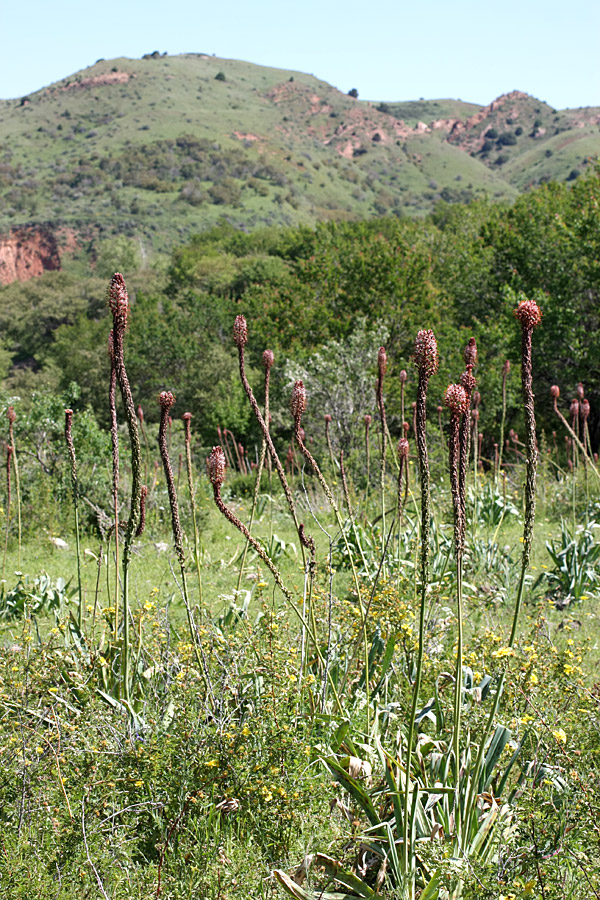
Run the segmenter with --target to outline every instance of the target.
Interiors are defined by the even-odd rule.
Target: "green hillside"
[[[23,224],[49,223],[54,229],[65,226],[94,241],[98,235],[122,234],[138,238],[147,248],[167,249],[193,233],[224,221],[244,229],[277,224],[312,224],[321,220],[349,220],[385,214],[423,216],[441,200],[464,202],[485,195],[510,201],[522,190],[539,181],[572,179],[600,150],[599,110],[576,110],[559,113],[529,95],[513,92],[484,107],[452,100],[372,104],[351,97],[310,75],[199,54],[172,57],[155,54],[141,60],[102,60],[80,72],[22,99],[0,101],[0,234]]]

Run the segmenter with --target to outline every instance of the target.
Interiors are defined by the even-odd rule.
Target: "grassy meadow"
[[[350,435],[299,377],[283,399],[268,392],[272,356],[246,371],[245,352],[253,346],[252,319],[230,321],[241,381],[258,432],[253,446],[220,427],[221,446],[206,446],[169,391],[161,392],[159,423],[135,409],[127,374],[127,347],[136,319],[119,275],[108,292],[113,324],[109,355],[113,387],[105,402],[113,439],[87,408],[66,413],[60,395],[5,407],[8,454],[0,531],[3,536],[0,665],[0,885],[3,897],[178,898],[441,898],[584,898],[600,893],[599,767],[600,725],[598,618],[600,479],[591,449],[583,385],[576,412],[558,399],[553,431],[535,425],[529,350],[537,352],[538,304],[521,295],[506,325],[521,341],[522,360],[501,372],[501,419],[485,423],[488,439],[479,441],[487,407],[474,382],[480,364],[473,339],[455,352],[452,388],[441,382],[434,332],[419,330],[393,391],[385,351],[373,345],[365,368],[372,414],[353,420]],[[507,385],[513,403],[525,409],[519,435],[506,423]],[[275,430],[284,418],[294,427],[270,449],[269,402]],[[337,360],[328,358],[333,386]]]

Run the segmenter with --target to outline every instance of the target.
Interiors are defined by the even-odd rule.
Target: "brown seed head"
[[[468,410],[468,398],[465,388],[460,384],[450,384],[446,390],[444,398],[444,402],[454,415],[462,415]]]
[[[480,413],[478,409],[477,410],[476,408],[471,411],[471,415],[472,421],[477,422],[478,422],[480,417]]]
[[[477,383],[475,378],[472,374],[472,368],[469,364],[465,371],[461,375],[460,379],[460,383],[464,389],[467,395],[467,399],[471,395]]]
[[[369,413],[364,416],[364,423],[367,428],[371,425],[372,421],[372,417]]]
[[[405,384],[407,380],[408,376],[406,370],[401,370],[399,374],[399,379],[401,383],[401,384]]]
[[[273,350],[267,349],[263,352],[262,359],[263,365],[265,369],[269,369],[273,366],[274,362],[274,355]]]
[[[327,424],[331,423],[332,419],[332,416],[329,414],[325,414],[324,416],[324,420],[326,424]]]
[[[581,416],[585,421],[589,417],[590,411],[590,404],[588,400],[584,398],[581,402],[580,407],[580,412]]]
[[[143,424],[144,422],[144,417],[143,408],[139,404],[136,411],[138,420]]]
[[[307,394],[302,379],[295,382],[292,392],[290,404],[292,415],[295,421],[299,421],[306,409],[307,403]]]
[[[408,459],[409,453],[409,441],[405,438],[401,438],[398,442],[397,451],[399,460],[404,459]]]
[[[225,454],[220,446],[214,446],[207,460],[207,472],[209,479],[214,487],[221,487],[225,480],[226,464]]]
[[[11,404],[7,409],[7,418],[10,424],[14,423],[16,420],[16,414],[13,406]]]
[[[182,420],[185,422],[191,420],[192,416],[193,415],[189,412],[187,412],[182,415]]]
[[[238,347],[243,347],[247,342],[248,332],[246,318],[242,315],[237,315],[234,322],[233,331],[233,335],[234,341]]]
[[[124,278],[120,273],[115,273],[110,282],[108,290],[108,302],[113,318],[115,324],[126,328],[129,312],[129,300]]]
[[[511,368],[511,364],[509,360],[506,360],[503,366],[502,373],[506,378],[510,372]]]
[[[472,397],[473,403],[476,408],[478,407],[481,400],[481,395],[479,391],[475,390],[476,391],[473,391]]]
[[[576,390],[577,396],[579,400],[583,400],[585,395],[583,383],[579,382],[577,385]]]
[[[542,317],[542,312],[535,300],[522,300],[514,311],[514,315],[520,322],[523,328],[527,330],[532,330],[540,324]]]
[[[420,330],[417,334],[415,341],[415,348],[413,358],[415,364],[418,369],[421,376],[425,378],[429,378],[437,371],[438,365],[438,352],[436,339],[432,330]]]
[[[576,398],[572,398],[570,405],[570,409],[569,411],[572,418],[575,419],[579,416],[579,402]]]
[[[558,385],[552,385],[550,389],[550,393],[553,399],[556,400],[560,397],[560,389]]]
[[[468,366],[476,367],[478,359],[478,354],[476,342],[475,338],[471,337],[468,342],[465,348],[464,352],[464,356],[465,364]]]
[[[380,347],[378,353],[378,370],[381,377],[386,374],[387,368],[387,356],[386,352],[385,347]]]
[[[172,392],[166,391],[162,391],[159,395],[159,403],[162,411],[168,412],[175,403],[175,397]]]
[[[405,421],[402,425],[404,436],[406,438],[409,432],[410,427],[409,423]]]

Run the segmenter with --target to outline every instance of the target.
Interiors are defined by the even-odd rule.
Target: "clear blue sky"
[[[345,91],[356,86],[362,99],[387,100],[452,97],[483,104],[512,89],[525,90],[557,108],[600,105],[600,3],[596,0],[581,0],[577,3],[531,0],[368,0],[307,0],[286,4],[272,0],[175,0],[102,0],[97,5],[73,0],[4,0],[0,3],[3,40],[0,58],[0,98],[20,97],[87,66],[99,58],[134,57],[156,50],[170,53],[203,52],[312,73]]]

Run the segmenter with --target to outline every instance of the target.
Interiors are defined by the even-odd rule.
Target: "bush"
[[[219,71],[215,76],[215,80],[222,81],[220,82],[224,82],[226,81],[226,77],[223,71]]]
[[[505,132],[498,137],[497,142],[498,146],[506,146],[515,145],[517,142],[516,136],[510,132]]]
[[[353,97],[351,98],[357,99],[359,95],[357,88],[353,88],[348,91],[348,96]]]

